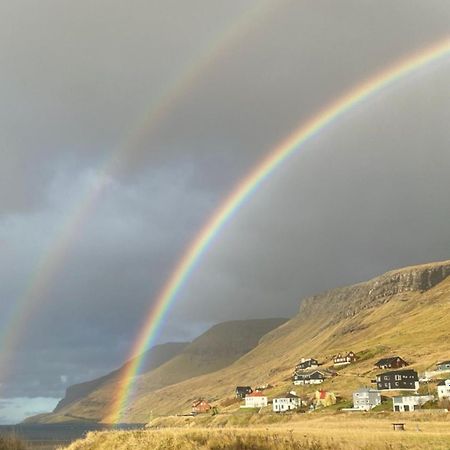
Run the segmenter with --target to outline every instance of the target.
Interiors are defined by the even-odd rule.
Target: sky
[[[70,239],[48,276],[41,294],[32,298],[14,329],[14,347],[4,339],[0,346],[5,355],[0,368],[0,423],[12,423],[27,415],[52,409],[68,385],[97,377],[119,366],[126,358],[145,315],[187,245],[236,184],[282,140],[306,120],[349,89],[401,59],[450,36],[450,4],[443,0],[344,0],[274,1],[226,0],[158,1],[80,0],[0,1],[0,329],[4,330],[39,271],[40,260],[51,253],[72,224]],[[400,266],[450,258],[450,209],[448,204],[450,157],[450,62],[449,57],[402,80],[355,109],[318,135],[275,172],[234,216],[203,257],[173,305],[157,341],[190,340],[215,323],[233,319],[294,316],[301,298],[331,288],[360,281]],[[144,124],[159,98],[168,93],[170,100],[154,121]],[[74,212],[92,200],[82,221],[73,222]]]

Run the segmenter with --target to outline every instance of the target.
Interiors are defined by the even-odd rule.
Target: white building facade
[[[430,401],[434,400],[434,396],[430,395],[425,396],[415,396],[393,397],[393,412],[409,412],[414,411],[420,409],[422,405]]]
[[[353,393],[353,409],[364,411],[368,411],[380,404],[381,404],[381,395],[380,391],[373,389],[367,388],[363,388],[358,390]]]
[[[242,407],[249,408],[259,408],[266,407],[268,404],[268,397],[263,395],[262,394],[258,392],[253,392],[255,393],[249,394],[245,397],[245,405]]]
[[[274,397],[272,407],[274,412],[283,412],[287,411],[294,410],[301,406],[301,398],[296,395],[292,392],[283,397],[275,398]]]
[[[438,384],[437,389],[438,393],[438,397],[441,401],[446,399],[450,399],[450,379],[448,379]]]

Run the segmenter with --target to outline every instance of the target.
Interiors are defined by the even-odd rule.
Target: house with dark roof
[[[339,366],[348,365],[356,361],[357,359],[356,354],[352,351],[345,354],[338,354],[333,356],[333,362],[334,366]]]
[[[296,395],[297,394],[292,391],[281,397],[274,398],[272,403],[273,411],[276,412],[283,412],[296,409],[302,405],[302,401],[300,397]]]
[[[303,370],[318,368],[319,364],[317,360],[313,358],[302,358],[300,362],[298,363],[296,367],[296,371]]]
[[[448,361],[443,361],[436,364],[436,370],[439,371],[450,371],[450,360],[446,360]]]
[[[402,358],[398,356],[395,356],[391,357],[383,358],[376,362],[375,365],[376,366],[380,369],[389,369],[393,368],[396,369],[408,366],[409,364]]]
[[[244,399],[246,395],[252,393],[253,391],[251,387],[249,386],[237,386],[235,390],[236,399],[237,398]]]
[[[399,370],[395,371],[391,371],[380,374],[376,376],[376,382],[378,390],[408,390],[417,391],[419,388],[419,382],[418,373],[413,370]]]
[[[320,384],[325,380],[326,376],[325,372],[317,370],[311,371],[305,371],[295,372],[293,376],[293,384],[295,385],[316,384]]]

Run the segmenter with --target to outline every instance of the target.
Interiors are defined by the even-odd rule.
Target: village
[[[335,410],[349,412],[390,411],[397,413],[413,412],[421,410],[447,412],[450,404],[450,360],[438,362],[433,369],[419,374],[416,370],[405,368],[411,365],[399,355],[381,358],[374,365],[374,370],[379,371],[371,382],[371,386],[362,386],[353,392],[351,401],[330,391],[318,387],[327,380],[339,376],[339,370],[358,362],[358,354],[351,352],[334,355],[329,363],[321,363],[315,358],[302,358],[295,367],[291,379],[293,389],[281,395],[269,395],[275,386],[268,384],[252,388],[251,386],[236,386],[234,396],[241,409],[254,410],[270,410],[277,413],[302,412],[306,413],[333,407]],[[192,410],[190,415],[207,414],[215,415],[219,413],[218,406],[203,397],[192,402]],[[297,391],[317,385],[317,390],[305,392]]]

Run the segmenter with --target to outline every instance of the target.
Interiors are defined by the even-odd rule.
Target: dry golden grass
[[[66,450],[170,450],[174,449],[199,450],[207,449],[216,450],[236,449],[269,450],[350,450],[354,449],[375,450],[399,449],[406,450],[428,449],[435,450],[450,450],[450,422],[441,418],[422,417],[420,421],[413,415],[411,419],[406,419],[406,431],[401,432],[392,430],[390,418],[375,419],[368,416],[314,417],[309,415],[283,426],[279,424],[262,427],[242,428],[170,428],[143,431],[90,433],[85,440],[78,441],[69,446]]]
[[[6,435],[4,436],[0,436],[0,450],[26,450],[27,448],[25,444],[22,440],[15,436],[10,436]]]

